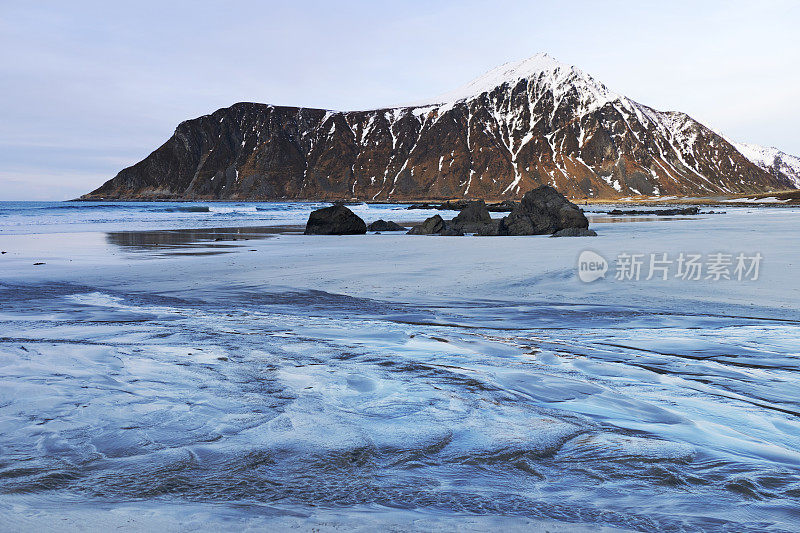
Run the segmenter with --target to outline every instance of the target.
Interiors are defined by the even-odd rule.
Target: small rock
[[[391,231],[405,231],[405,228],[396,223],[391,221],[387,221],[380,219],[368,225],[368,230],[376,232]]]

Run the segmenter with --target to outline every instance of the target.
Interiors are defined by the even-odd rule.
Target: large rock
[[[485,230],[485,227],[492,224],[492,220],[484,200],[476,200],[467,203],[460,212],[448,225],[457,230],[468,233],[480,233]]]
[[[408,234],[413,235],[428,235],[441,233],[445,228],[445,223],[441,216],[437,214],[427,219],[421,224],[412,227]]]
[[[581,209],[567,200],[564,196],[551,186],[543,185],[526,193],[519,205],[515,207],[509,215],[502,219],[499,230],[500,235],[527,235],[550,234],[568,228],[588,228],[588,220]]]
[[[387,221],[380,219],[368,225],[368,230],[371,231],[381,232],[388,231],[405,231],[405,228],[396,223],[392,221]]]
[[[304,233],[307,235],[340,235],[365,234],[367,230],[365,222],[348,208],[343,205],[334,205],[329,207],[316,210],[311,212]]]

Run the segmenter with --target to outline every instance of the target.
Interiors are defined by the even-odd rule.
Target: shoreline
[[[566,198],[578,206],[593,205],[643,205],[648,206],[669,205],[686,205],[748,207],[768,206],[773,207],[800,205],[800,189],[769,192],[732,194],[724,196],[704,197],[680,196],[668,196],[650,197],[642,196],[611,198]],[[66,202],[87,202],[110,203],[136,202],[181,203],[264,203],[277,204],[282,203],[295,204],[338,203],[346,205],[405,205],[436,204],[483,199],[487,204],[498,203],[506,201],[519,201],[511,199],[459,198],[431,198],[423,199],[371,200],[323,198],[311,199],[231,199],[209,198],[140,198],[98,199],[81,197],[62,201]]]

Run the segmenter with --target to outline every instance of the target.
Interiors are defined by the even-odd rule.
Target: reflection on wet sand
[[[210,255],[230,252],[242,245],[230,243],[235,242],[267,238],[276,234],[298,233],[302,232],[302,228],[295,226],[274,226],[270,227],[205,228],[165,230],[110,232],[106,234],[106,241],[127,251],[142,252],[157,252],[180,255]]]

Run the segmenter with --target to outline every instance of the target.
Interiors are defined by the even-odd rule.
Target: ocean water
[[[311,210],[330,205],[330,203],[296,202],[280,203],[258,202],[0,202],[0,234],[55,233],[89,231],[132,231],[195,228],[304,225]],[[359,203],[348,207],[363,218],[373,220],[383,217],[392,217],[399,221],[419,221],[438,212],[426,210],[407,210],[405,205]]]
[[[0,205],[0,334],[0,500],[1,530],[30,530],[59,524],[68,529],[244,529],[248,527],[444,529],[525,529],[545,523],[550,530],[701,531],[797,531],[800,527],[800,314],[799,249],[786,240],[800,217],[798,209],[727,209],[726,214],[677,220],[637,219],[596,225],[597,239],[430,237],[391,235],[310,237],[272,230],[302,223],[315,204],[203,204],[5,204]],[[761,251],[765,257],[762,278],[755,282],[601,281],[584,285],[575,278],[574,259],[586,246],[610,258],[620,251]],[[354,207],[366,219],[420,220],[430,214],[389,205]]]

